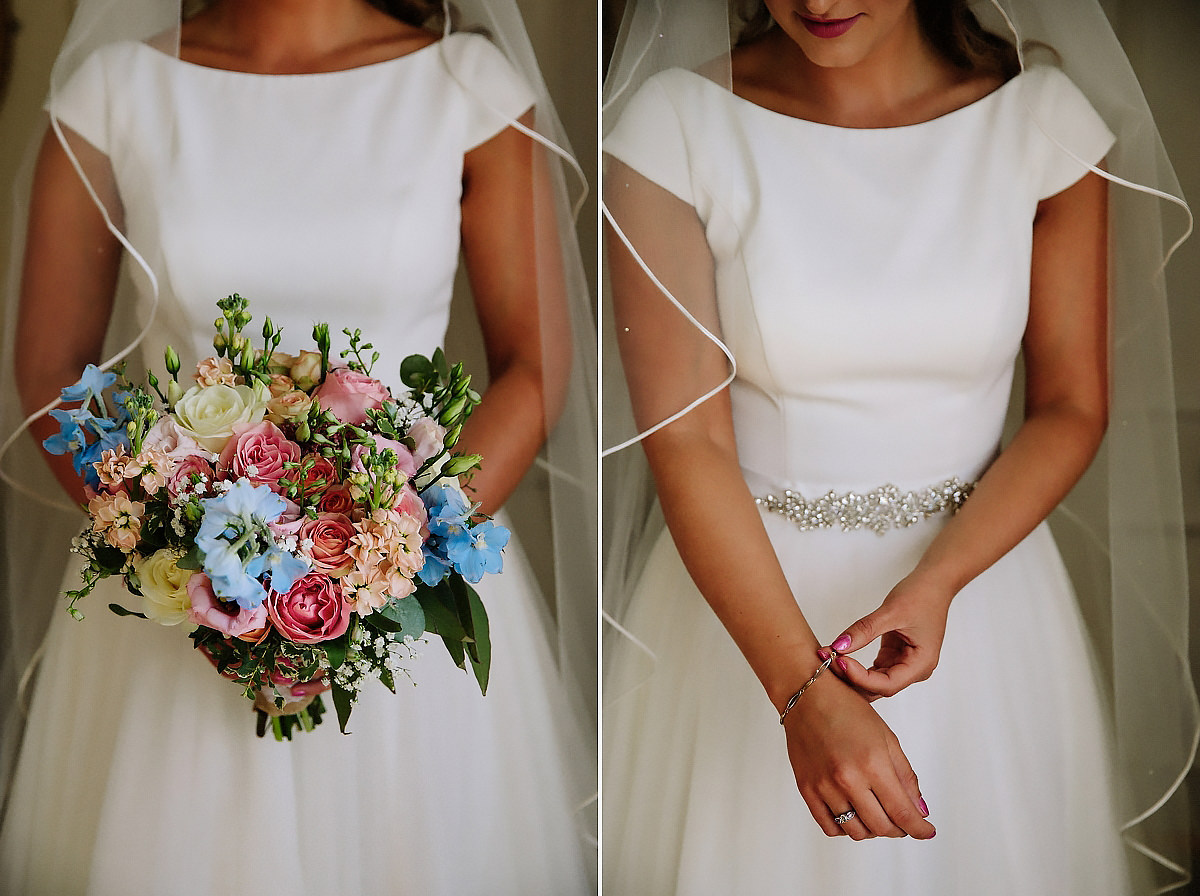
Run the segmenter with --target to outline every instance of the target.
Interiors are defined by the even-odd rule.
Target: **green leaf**
[[[425,391],[428,384],[436,378],[435,368],[429,359],[421,355],[410,355],[403,360],[400,369],[401,380],[407,387],[420,391]]]
[[[418,639],[425,631],[425,613],[419,600],[407,597],[399,600],[390,600],[378,611],[363,619],[366,623],[379,630],[395,634],[398,641],[407,635]]]
[[[345,661],[348,649],[349,639],[349,633],[347,632],[338,638],[325,642],[321,645],[325,652],[331,668],[336,669],[340,668]]]
[[[472,661],[472,668],[481,690],[481,694],[486,694],[490,671],[491,651],[489,622],[485,608],[476,591],[468,584],[463,582],[469,603],[471,623],[474,639],[466,645]]]
[[[455,665],[461,668],[466,668],[466,655],[463,640],[451,638],[443,635],[442,640],[455,663]]]
[[[148,619],[143,613],[129,610],[121,605],[114,603],[109,603],[108,608],[116,615],[122,617],[132,616],[144,619]]]
[[[341,733],[346,734],[346,729],[352,710],[351,693],[335,684],[332,685],[331,693]]]
[[[97,544],[94,553],[96,564],[102,572],[108,575],[120,574],[125,566],[127,558],[123,552],[106,544]]]
[[[425,619],[425,630],[449,639],[460,641],[467,637],[467,633],[459,619],[453,594],[444,580],[438,586],[418,588],[414,595],[420,603]]]
[[[391,693],[395,694],[396,691],[394,679],[391,670],[384,667],[379,671],[379,680]]]
[[[202,568],[203,557],[198,546],[193,545],[188,552],[176,560],[176,566],[182,570],[198,570]]]

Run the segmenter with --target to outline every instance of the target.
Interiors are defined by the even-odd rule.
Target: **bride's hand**
[[[937,666],[944,637],[949,607],[953,594],[938,586],[910,575],[895,586],[878,609],[852,624],[830,647],[840,655],[834,659],[832,666],[837,675],[854,687],[869,700],[895,695],[909,685],[929,678]],[[859,650],[876,639],[880,638],[880,647],[872,665],[868,669],[853,658],[841,655]]]
[[[330,685],[322,677],[310,681],[298,683],[282,679],[276,682],[276,688],[287,690],[297,700],[285,702],[282,708],[277,706],[274,701],[273,691],[261,689],[255,693],[254,707],[272,717],[297,714],[306,708],[318,694],[330,690]]]
[[[784,721],[788,752],[798,788],[815,820],[829,837],[846,834],[856,841],[880,836],[928,839],[935,835],[915,775],[894,734],[867,702],[836,677],[827,675],[819,678],[803,695]],[[839,826],[834,816],[854,810],[853,817]]]

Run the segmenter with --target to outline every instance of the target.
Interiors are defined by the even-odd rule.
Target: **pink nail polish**
[[[832,646],[833,650],[840,653],[846,650],[851,644],[851,637],[847,634],[843,634],[838,639],[833,642]]]
[[[830,651],[824,648],[820,648],[817,652],[820,659],[824,662],[830,659]]]
[[[923,817],[928,817],[929,811],[925,800],[922,797],[919,801],[919,804]]]
[[[838,660],[836,661],[839,668],[842,672],[846,672],[848,668],[848,662],[842,658],[838,658]]]

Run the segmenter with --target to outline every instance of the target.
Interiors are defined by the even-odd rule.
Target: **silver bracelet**
[[[779,721],[780,725],[784,724],[786,717],[804,693],[831,664],[836,654],[831,650],[829,655],[816,670],[810,679],[797,690],[791,697],[780,714]]]

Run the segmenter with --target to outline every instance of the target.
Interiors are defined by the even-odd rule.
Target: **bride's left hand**
[[[938,664],[950,603],[954,595],[937,585],[921,580],[913,573],[896,585],[876,610],[852,624],[830,647],[838,654],[832,665],[835,672],[870,700],[892,696],[914,683],[928,679]],[[878,638],[881,642],[878,653],[869,669],[847,654],[859,650]]]

